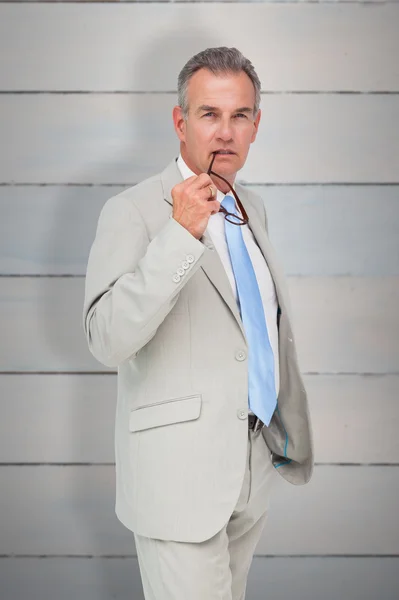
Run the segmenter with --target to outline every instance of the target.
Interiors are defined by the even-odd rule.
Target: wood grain
[[[247,597],[252,600],[265,600],[265,588],[274,600],[286,600],[291,597],[300,600],[338,600],[343,597],[349,600],[397,600],[397,592],[399,585],[399,558],[351,558],[296,557],[284,558],[267,558],[255,556],[249,572],[247,590]],[[2,582],[2,600],[55,598],[59,600],[70,600],[75,597],[87,600],[144,600],[137,558],[108,558],[8,558],[0,561],[0,578]]]
[[[310,482],[304,486],[293,486],[284,481],[275,473],[277,481],[271,503],[268,523],[257,548],[257,554],[264,555],[340,554],[344,555],[399,554],[399,522],[396,518],[399,487],[399,467],[317,466]],[[0,469],[2,532],[0,543],[0,554],[8,553],[42,555],[52,554],[85,555],[111,555],[132,554],[132,533],[118,521],[114,512],[115,485],[114,466],[10,466]]]
[[[114,183],[131,185],[164,169],[179,150],[179,141],[173,126],[172,110],[177,101],[173,94],[100,94],[0,94],[0,128],[3,138],[10,141],[0,147],[0,183]],[[391,94],[378,95],[277,94],[263,96],[261,105],[262,115],[256,140],[252,145],[245,166],[238,172],[237,181],[248,183],[398,183],[399,163],[399,95]]]
[[[0,78],[0,89],[15,90],[167,91],[176,89],[178,73],[188,59],[204,48],[214,46],[236,46],[238,39],[240,51],[252,61],[265,91],[399,91],[399,71],[394,57],[399,55],[399,39],[397,33],[399,7],[393,3],[361,3],[323,2],[314,4],[303,2],[278,3],[270,2],[206,3],[206,7],[196,2],[154,4],[150,3],[97,3],[18,5],[0,4],[0,55],[6,58]],[[220,26],[228,20],[228,27]]]
[[[0,422],[0,463],[114,463],[114,423],[117,391],[116,374],[104,375],[54,375],[0,375],[0,395],[3,418]],[[317,463],[362,464],[399,464],[399,419],[398,400],[399,376],[380,375],[372,376],[348,375],[306,375],[304,380],[308,395],[314,435],[315,459]]]
[[[399,303],[399,277],[360,278],[350,277],[289,277],[288,282],[293,309],[293,320],[301,370],[307,373],[399,373],[399,322],[397,318],[397,307]],[[89,352],[83,330],[82,318],[84,289],[84,278],[14,278],[2,277],[0,281],[0,336],[8,342],[0,346],[0,371],[111,371],[95,359]]]
[[[326,276],[345,275],[364,276],[399,275],[399,186],[265,186],[247,185],[263,199],[268,215],[269,235],[287,275]],[[80,275],[84,273],[100,210],[107,199],[126,188],[122,186],[2,186],[0,190],[0,274]]]

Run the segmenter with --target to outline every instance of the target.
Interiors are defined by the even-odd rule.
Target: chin
[[[238,157],[235,156],[231,158],[219,161],[216,165],[216,159],[214,165],[216,171],[216,169],[223,175],[235,175],[238,170],[240,169]]]

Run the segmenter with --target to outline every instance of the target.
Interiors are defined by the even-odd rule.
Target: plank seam
[[[291,4],[333,4],[366,4],[364,5],[374,4],[378,5],[385,4],[396,4],[398,0],[368,0],[334,0],[334,2],[331,0],[251,0],[252,3],[267,4],[273,5],[278,4],[290,5]],[[189,4],[200,5],[202,4],[209,5],[210,1],[192,0],[157,0],[158,2],[166,4]],[[81,5],[81,0],[35,0],[35,4],[57,4],[61,3],[68,4],[77,4]],[[119,4],[154,4],[154,0],[119,0]],[[32,0],[4,0],[0,4],[6,4],[11,3],[15,4],[32,3]],[[91,1],[89,5],[94,5],[98,4],[105,5],[110,4],[115,6],[115,0],[108,1],[104,0]],[[218,3],[239,4],[248,4],[239,0],[218,0]]]
[[[0,90],[0,95],[39,95],[43,94],[50,95],[177,95],[177,90],[43,90],[33,89],[31,90]],[[399,90],[297,90],[265,90],[260,92],[261,95],[399,95]],[[331,4],[331,0],[327,1]],[[46,4],[50,3],[46,0]]]
[[[104,467],[114,467],[116,462],[0,462],[0,467],[14,467],[18,466],[29,467],[40,467],[44,466],[61,467],[95,467],[99,466]],[[354,467],[358,468],[379,467],[399,467],[399,463],[359,463],[325,462],[327,463],[319,462],[315,462],[313,466],[318,467],[332,466],[335,467]]]
[[[39,274],[31,273],[22,274],[20,273],[0,273],[0,278],[6,279],[7,278],[72,278],[81,279],[85,277],[85,274],[52,273],[48,274],[37,273]],[[328,277],[328,279],[343,278],[360,278],[363,276],[350,274],[346,271],[341,273],[335,273],[328,275],[310,275],[299,273],[287,272],[286,275],[289,278],[293,278],[314,279],[322,277]],[[394,278],[399,275],[395,272],[389,275],[370,275],[369,277],[374,279],[391,277]]]
[[[48,559],[46,558],[91,559],[95,558],[114,559],[125,559],[137,558],[137,554],[115,554],[111,555],[107,554],[16,554],[12,553],[10,554],[0,554],[0,559],[9,558],[15,558],[20,559],[33,558]],[[368,554],[363,554],[255,554],[255,558],[288,558],[292,559],[303,558],[386,558],[399,558],[399,554]]]
[[[292,186],[303,187],[339,187],[343,186],[347,187],[351,186],[364,187],[377,186],[375,187],[388,186],[399,186],[399,181],[385,182],[359,182],[353,181],[347,182],[343,181],[339,182],[334,181],[318,182],[254,182],[250,183],[243,181],[237,180],[237,183],[246,187],[288,187]],[[81,183],[77,182],[15,182],[0,182],[0,187],[26,187],[30,186],[35,187],[119,187],[132,187],[141,182],[124,182],[102,183],[85,182]]]
[[[100,370],[92,371],[88,370],[84,371],[70,371],[66,370],[64,371],[34,370],[30,371],[24,370],[0,370],[0,376],[5,375],[81,375],[116,375],[118,371],[106,371]],[[376,377],[397,376],[399,375],[399,371],[375,372],[307,372],[305,371],[300,373],[305,376],[346,376],[353,377],[351,376],[368,377]]]

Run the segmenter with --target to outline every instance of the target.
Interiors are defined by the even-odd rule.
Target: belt
[[[252,414],[248,414],[248,428],[254,431],[255,432],[263,428],[265,425],[256,415]]]

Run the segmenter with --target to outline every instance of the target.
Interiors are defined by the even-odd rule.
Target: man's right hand
[[[172,217],[188,230],[192,235],[198,239],[202,236],[207,226],[210,216],[219,212],[220,202],[211,198],[216,198],[217,189],[210,176],[206,173],[201,173],[199,176],[195,175],[174,186],[171,191],[173,202],[173,210]],[[214,191],[213,197],[211,195],[210,185]]]

